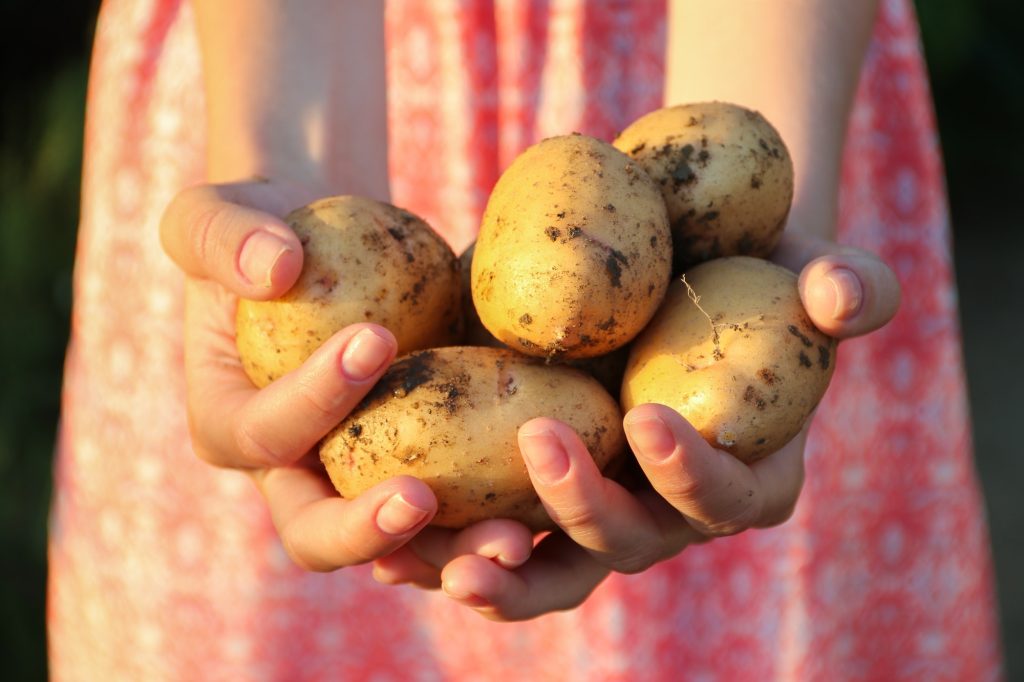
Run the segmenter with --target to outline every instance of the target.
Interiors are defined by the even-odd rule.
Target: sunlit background
[[[5,679],[45,679],[45,539],[63,357],[68,333],[71,271],[78,208],[82,134],[88,58],[97,0],[61,5],[58,19],[52,4],[26,0],[5,0],[0,11],[0,25],[28,39],[32,49],[25,51],[20,40],[3,40],[2,146],[0,154],[0,291],[10,306],[0,329],[0,652]],[[1024,336],[1024,276],[1019,259],[1024,252],[1024,161],[1024,4],[1010,0],[917,0],[947,167],[978,465],[988,503],[1010,680],[1024,679],[1024,651],[1012,644],[1024,642],[1024,512],[1024,450],[1020,435],[1024,417],[1024,374],[1020,362]]]

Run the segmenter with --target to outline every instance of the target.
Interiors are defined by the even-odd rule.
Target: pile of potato
[[[625,450],[622,411],[650,401],[671,406],[689,420],[711,444],[750,463],[779,449],[796,435],[825,392],[835,364],[835,342],[814,328],[800,303],[796,275],[765,260],[781,237],[793,194],[793,165],[779,134],[757,112],[718,102],[671,107],[653,112],[632,123],[612,144],[579,134],[546,139],[524,151],[501,176],[489,200],[476,244],[460,261],[424,221],[401,209],[354,196],[325,199],[291,213],[287,220],[305,245],[306,261],[300,280],[282,300],[240,303],[237,321],[239,353],[252,381],[261,386],[297,366],[335,330],[367,320],[389,327],[398,340],[400,357],[360,405],[321,442],[320,456],[337,490],[350,498],[395,475],[415,475],[429,484],[440,501],[435,525],[458,528],[489,517],[515,518],[538,530],[551,524],[532,487],[517,447],[517,429],[532,417],[551,416],[573,425],[606,475],[612,474]]]

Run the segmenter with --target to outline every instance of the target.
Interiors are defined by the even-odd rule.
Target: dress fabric
[[[67,359],[50,546],[49,635],[54,680],[972,680],[999,679],[1001,667],[987,530],[973,464],[941,162],[911,1],[883,1],[856,99],[843,168],[840,241],[872,250],[895,268],[905,290],[901,312],[883,331],[842,344],[834,382],[819,411],[808,444],[806,485],[793,519],[778,528],[748,532],[695,547],[637,576],[611,576],[581,608],[524,623],[494,624],[434,593],[377,585],[365,566],[326,575],[305,573],[289,563],[261,499],[244,475],[202,464],[189,449],[181,356],[183,276],[160,250],[157,227],[162,210],[179,188],[204,179],[204,108],[191,6],[180,0],[107,0],[99,17],[88,96],[82,214],[74,282],[73,332]],[[459,249],[472,240],[490,188],[519,150],[542,137],[576,131],[606,138],[662,102],[665,2],[554,0],[393,0],[386,9],[392,190],[395,203],[422,215]]]

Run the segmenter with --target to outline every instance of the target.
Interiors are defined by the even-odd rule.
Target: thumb
[[[174,198],[162,217],[160,228],[161,241],[165,251],[185,273],[193,277],[214,280],[241,297],[258,300],[274,299],[286,292],[294,283],[302,268],[302,246],[294,233],[281,219],[269,213],[229,201],[216,186],[204,185],[184,190]]]
[[[802,269],[799,279],[799,288],[802,301],[813,323],[826,334],[841,339],[864,335],[880,328],[891,320],[899,307],[901,295],[899,284],[893,271],[879,259],[867,253],[850,250],[844,253],[826,255],[813,260]]]

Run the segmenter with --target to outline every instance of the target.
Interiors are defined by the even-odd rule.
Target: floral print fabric
[[[99,20],[89,86],[82,216],[76,267],[72,341],[68,353],[51,538],[49,622],[52,675],[57,680],[985,680],[999,678],[998,638],[985,522],[973,466],[941,165],[928,89],[909,0],[883,1],[854,108],[843,170],[840,241],[875,251],[896,269],[906,293],[899,315],[885,330],[840,346],[838,371],[810,435],[805,489],[793,519],[781,526],[696,546],[638,576],[612,576],[578,609],[516,624],[493,624],[435,593],[376,585],[365,566],[327,575],[305,573],[289,564],[259,496],[242,474],[210,468],[191,454],[185,416],[181,342],[182,276],[160,250],[157,227],[162,210],[179,188],[204,179],[204,109],[191,7],[179,0],[107,0]],[[386,10],[393,201],[422,215],[459,249],[472,240],[491,185],[519,151],[544,136],[577,131],[606,138],[661,102],[665,29],[664,2],[553,0],[392,0]]]

